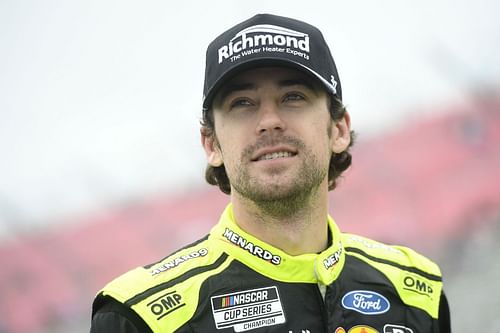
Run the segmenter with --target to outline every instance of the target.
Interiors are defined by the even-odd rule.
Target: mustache
[[[250,159],[253,155],[256,150],[261,149],[266,147],[270,147],[282,144],[293,147],[298,150],[304,149],[305,145],[302,140],[292,136],[288,136],[279,134],[267,134],[260,137],[255,143],[251,144],[244,149],[241,156],[245,159]]]

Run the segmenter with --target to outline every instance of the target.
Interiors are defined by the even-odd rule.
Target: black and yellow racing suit
[[[442,290],[442,280],[438,266],[424,257],[405,247],[385,245],[356,235],[341,233],[332,219],[328,218],[331,245],[321,253],[291,256],[241,230],[234,221],[232,207],[230,204],[208,236],[176,252],[158,263],[135,269],[114,280],[102,289],[94,301],[91,333],[182,332],[251,332],[316,333],[324,332],[341,333],[405,333],[450,332],[448,304]]]

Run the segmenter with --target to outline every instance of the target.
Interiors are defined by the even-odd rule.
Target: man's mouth
[[[270,161],[283,159],[284,160],[293,158],[299,154],[299,150],[304,148],[304,144],[299,140],[295,138],[286,136],[276,137],[266,136],[268,137],[263,137],[253,145],[246,148],[243,154],[244,159],[248,159],[252,162],[266,161]]]
[[[282,158],[286,158],[295,156],[297,154],[287,151],[280,151],[278,152],[268,153],[261,156],[256,159],[256,161],[268,160],[272,160]]]

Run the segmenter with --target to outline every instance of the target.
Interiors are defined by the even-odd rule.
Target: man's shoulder
[[[131,299],[149,290],[156,289],[161,289],[159,286],[173,285],[184,282],[187,278],[180,278],[188,275],[191,277],[195,276],[200,267],[203,267],[214,262],[220,254],[217,250],[211,248],[207,236],[193,243],[179,249],[159,261],[143,266],[137,267],[117,277],[107,284],[101,291],[104,295],[112,297],[121,302],[131,302]]]
[[[420,272],[425,275],[433,275],[437,277],[441,276],[440,270],[437,264],[425,256],[408,247],[396,245],[389,245],[372,239],[357,235],[346,233],[342,233],[342,243],[347,253],[355,256],[363,260],[390,266],[405,270]]]
[[[380,272],[397,292],[404,303],[420,308],[429,313],[432,317],[437,318],[442,290],[442,281],[441,272],[437,264],[428,258],[417,252],[407,247],[401,246],[389,245],[364,237],[356,235],[343,233],[342,236],[342,242],[347,256],[354,257],[359,259],[358,264],[360,271],[364,271],[363,266],[368,265]]]
[[[95,313],[111,298],[131,309],[135,312],[153,329],[169,331],[173,328],[177,328],[184,324],[194,313],[198,304],[199,292],[204,282],[207,278],[224,270],[230,262],[228,256],[211,242],[209,238],[205,237],[196,242],[184,247],[161,260],[155,263],[133,269],[111,281],[99,292],[94,302],[93,313]],[[169,320],[160,320],[167,316]]]

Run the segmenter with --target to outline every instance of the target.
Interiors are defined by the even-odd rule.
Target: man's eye
[[[238,99],[232,102],[231,101],[230,107],[232,108],[239,107],[250,106],[251,104],[251,102],[247,99]]]
[[[284,100],[285,101],[299,101],[304,100],[304,96],[298,93],[289,93],[285,95]]]

